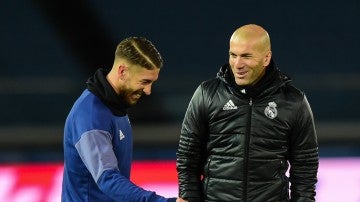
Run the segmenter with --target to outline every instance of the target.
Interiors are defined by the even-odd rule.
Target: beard
[[[131,107],[137,104],[138,100],[145,94],[142,89],[138,90],[134,90],[129,88],[126,88],[122,89],[118,95],[119,95],[120,99],[122,99],[127,106],[130,107]]]

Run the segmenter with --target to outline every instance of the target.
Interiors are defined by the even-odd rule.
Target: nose
[[[243,59],[242,61],[241,57],[237,57],[233,59],[235,60],[233,61],[234,63],[234,67],[237,68],[242,68],[243,66]]]
[[[151,85],[146,85],[143,90],[143,91],[146,95],[150,95],[151,93]]]

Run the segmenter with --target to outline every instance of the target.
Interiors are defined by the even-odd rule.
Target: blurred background
[[[263,0],[209,1],[173,1],[159,0],[151,1],[83,0],[77,1],[51,0],[1,0],[0,5],[0,111],[0,166],[53,163],[60,166],[63,160],[62,141],[64,121],[73,103],[84,89],[86,80],[100,67],[110,68],[112,64],[116,45],[123,39],[130,36],[142,36],[151,40],[162,54],[165,63],[158,80],[153,87],[152,95],[143,99],[129,112],[134,130],[134,161],[174,161],[182,119],[188,103],[194,91],[201,81],[215,77],[218,70],[228,60],[228,41],[233,31],[241,25],[252,23],[261,25],[269,32],[272,43],[273,58],[280,70],[290,76],[298,87],[304,90],[312,107],[316,122],[321,159],[327,162],[332,159],[337,160],[345,160],[350,163],[357,162],[360,156],[360,71],[359,62],[360,2],[356,0],[310,1]],[[353,179],[357,180],[354,185],[359,191],[360,181],[360,171],[355,171]],[[360,201],[360,197],[355,195],[349,201]]]

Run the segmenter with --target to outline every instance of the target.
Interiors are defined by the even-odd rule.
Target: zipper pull
[[[250,106],[252,106],[253,102],[252,103],[252,98],[250,98],[249,103]]]

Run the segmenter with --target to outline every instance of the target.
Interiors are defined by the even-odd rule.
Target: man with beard
[[[126,108],[134,106],[143,95],[150,95],[152,84],[158,79],[159,71],[163,64],[161,56],[153,44],[145,38],[137,37],[130,37],[119,43],[116,50],[114,64],[110,71],[99,69],[87,82],[87,87],[74,104],[65,122],[64,135],[64,169],[62,189],[62,201],[99,201],[103,202],[118,201],[143,201],[156,202],[175,201],[176,198],[165,198],[158,195],[154,192],[145,190],[135,185],[129,180],[132,157],[132,131]]]

